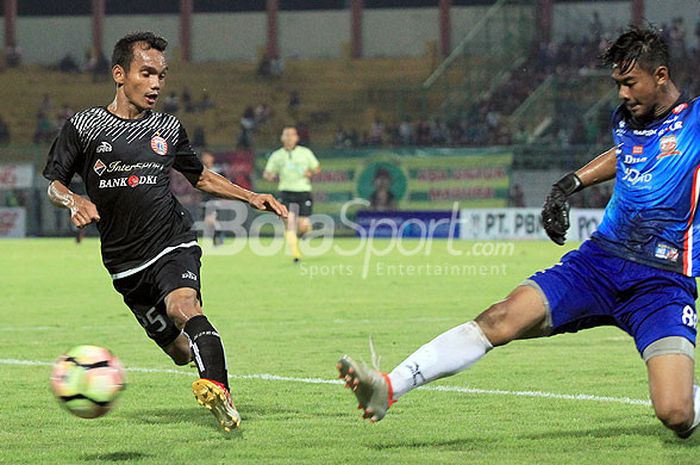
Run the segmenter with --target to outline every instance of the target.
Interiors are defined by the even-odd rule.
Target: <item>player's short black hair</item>
[[[601,56],[603,63],[620,69],[621,74],[627,74],[636,64],[644,70],[652,74],[660,65],[669,68],[670,56],[668,47],[659,30],[650,25],[645,27],[629,26]]]
[[[144,43],[150,48],[155,49],[163,53],[167,47],[168,43],[166,39],[148,30],[143,32],[136,32],[128,34],[120,39],[115,45],[112,56],[112,67],[119,65],[126,71],[128,71],[133,57],[133,48],[135,43]]]

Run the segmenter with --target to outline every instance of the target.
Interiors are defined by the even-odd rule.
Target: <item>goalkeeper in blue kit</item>
[[[615,189],[598,230],[577,249],[564,255],[559,264],[531,276],[502,300],[492,305],[473,320],[446,331],[418,349],[389,373],[380,373],[343,356],[337,366],[348,387],[353,390],[367,419],[380,421],[391,404],[416,387],[465,370],[494,348],[515,340],[567,333],[604,325],[615,325],[630,335],[647,367],[651,401],[658,419],[681,438],[688,438],[700,422],[700,389],[694,383],[694,356],[697,317],[695,307],[697,292],[694,277],[700,275],[700,247],[694,247],[695,231],[700,236],[700,221],[696,216],[700,186],[700,103],[682,94],[671,79],[668,46],[656,30],[632,27],[618,37],[601,58],[611,67],[621,103],[612,119],[614,146],[580,169],[566,175],[554,184],[541,212],[544,228],[555,244],[563,245],[569,225],[567,198],[586,187],[615,178]]]

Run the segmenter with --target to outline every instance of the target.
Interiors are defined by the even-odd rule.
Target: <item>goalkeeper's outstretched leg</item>
[[[526,284],[518,287],[505,299],[492,305],[474,320],[449,330],[421,347],[388,374],[380,372],[378,368],[364,367],[345,355],[337,364],[340,376],[354,393],[364,417],[374,422],[381,420],[390,406],[406,393],[431,381],[459,373],[475,363],[494,347],[503,345],[515,339],[538,337],[547,334],[547,309],[542,295],[534,286]]]

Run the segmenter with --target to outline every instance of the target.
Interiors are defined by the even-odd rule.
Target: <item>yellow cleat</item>
[[[210,410],[220,424],[227,433],[240,426],[241,418],[232,401],[229,391],[222,385],[218,382],[203,378],[194,381],[192,387],[195,398],[199,404]]]

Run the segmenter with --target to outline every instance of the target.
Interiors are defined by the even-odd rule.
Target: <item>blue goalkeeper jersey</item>
[[[696,100],[681,98],[667,114],[643,126],[636,125],[622,105],[613,115],[613,137],[616,145],[617,161],[616,184],[602,221],[592,238],[596,243],[614,255],[657,268],[674,271],[689,276],[700,276],[700,244],[693,243],[700,238],[700,220],[697,216],[700,171],[700,106]]]

